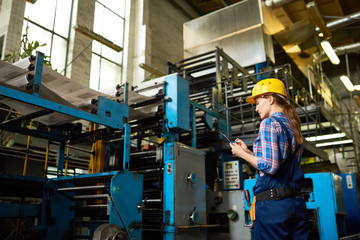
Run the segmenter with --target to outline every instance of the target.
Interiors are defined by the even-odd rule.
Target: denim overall
[[[280,200],[273,200],[257,201],[255,205],[256,216],[256,220],[254,223],[254,240],[265,239],[267,240],[272,239],[276,240],[287,239],[308,239],[308,227],[307,223],[308,217],[306,206],[304,200],[299,197],[290,197]],[[303,172],[300,169],[300,163],[295,159],[295,154],[298,150],[298,146],[281,165],[274,175],[264,174],[261,178],[258,174],[256,183],[253,189],[255,195],[260,192],[275,188],[283,187],[288,183],[294,190],[299,190],[301,182],[304,176]],[[275,116],[270,116],[278,122],[286,133],[290,146],[292,137],[289,130],[283,122],[283,120]]]

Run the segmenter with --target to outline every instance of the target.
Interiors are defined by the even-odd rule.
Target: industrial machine
[[[260,121],[255,116],[254,106],[245,103],[244,99],[251,94],[250,88],[264,75],[282,78],[290,89],[289,96],[294,97],[297,84],[289,72],[289,66],[281,66],[261,72],[255,66],[245,69],[238,64],[221,49],[215,50],[168,65],[168,75],[138,84],[129,90],[127,84],[117,87],[116,96],[110,96],[80,87],[46,67],[42,72],[42,57],[40,53],[33,59],[35,67],[33,80],[25,78],[1,80],[0,91],[3,103],[24,114],[20,117],[3,121],[0,125],[1,129],[47,140],[51,144],[58,146],[55,158],[47,153],[35,159],[45,163],[45,177],[48,163],[56,167],[55,178],[32,179],[37,195],[31,206],[25,206],[20,200],[6,202],[1,208],[10,207],[18,212],[2,211],[2,218],[21,218],[25,216],[33,218],[33,228],[38,239],[64,239],[68,238],[97,239],[117,238],[122,239],[236,239],[241,236],[245,239],[251,239],[251,232],[248,228],[248,204],[244,200],[243,189],[252,189],[250,180],[244,181],[244,167],[241,159],[235,159],[230,153],[228,142],[224,139],[223,134],[232,140],[234,136],[242,138],[251,149]],[[312,181],[306,194],[310,216],[313,220],[314,232],[321,240],[328,232],[321,219],[329,219],[336,224],[336,236],[344,236],[345,209],[340,196],[342,192],[338,175],[327,173],[306,176]],[[63,90],[80,89],[77,95],[73,94],[53,98],[55,85],[54,77],[73,85]],[[304,99],[305,107],[298,107],[300,117],[306,121],[318,114]],[[69,149],[85,151],[91,160],[84,160],[69,154]],[[69,174],[68,167],[76,167],[88,170],[87,174]],[[30,120],[37,122],[36,129],[25,128],[20,124]],[[11,70],[19,70],[19,76],[28,75],[28,70],[20,70],[12,65],[1,63]],[[84,130],[81,121],[96,123],[97,127]],[[27,147],[25,151],[25,163],[30,156],[34,159],[36,155]],[[87,149],[79,149],[73,146],[78,143],[90,143]],[[325,197],[337,200],[325,206]],[[29,177],[25,176],[16,182],[29,181]],[[308,152],[315,151],[308,146],[304,146]],[[26,215],[22,212],[27,208],[32,208]],[[330,214],[323,211],[333,207]],[[251,174],[251,169],[247,168],[247,174]],[[4,179],[13,177],[2,175]],[[24,163],[24,176],[27,170]]]
[[[360,206],[359,208],[360,200],[360,192],[359,188],[360,184],[360,178],[358,174],[350,173],[345,174],[339,174],[342,178],[342,182],[344,194],[346,210],[346,219],[347,235],[353,235],[357,234],[359,238],[360,232],[360,228],[359,230],[360,222]]]
[[[29,186],[29,190],[18,187],[3,192],[1,202],[6,201],[1,206],[2,218],[17,218],[16,239],[19,234],[21,218],[29,217],[33,219],[34,230],[31,234],[38,239],[60,239],[75,238],[84,233],[81,229],[77,231],[76,226],[87,226],[86,234],[88,238],[92,237],[96,228],[102,224],[114,224],[120,227],[123,235],[127,238],[141,239],[142,199],[143,178],[141,174],[129,172],[130,132],[127,84],[122,89],[123,93],[121,97],[107,97],[90,90],[84,92],[82,87],[43,65],[43,54],[38,51],[37,55],[12,64],[1,62],[2,70],[0,90],[2,104],[17,110],[20,116],[3,121],[0,125],[0,129],[28,135],[27,148],[23,150],[25,154],[23,177],[2,174],[2,183],[14,178],[12,185],[16,184]],[[80,160],[69,155],[70,145],[81,142],[95,142],[104,139],[109,139],[122,136],[122,167],[120,171],[74,176],[66,176],[71,165],[76,166]],[[44,176],[46,176],[47,167],[50,162],[49,145],[54,144],[59,146],[55,165],[57,178],[48,180],[44,178],[33,178],[26,176],[27,165],[30,158],[37,160],[42,156],[37,152],[29,150],[30,136],[48,140],[44,162]],[[102,125],[100,129],[92,131],[83,131],[80,123],[71,123],[79,119]],[[67,96],[60,96],[54,91],[56,87],[71,94]],[[2,154],[6,156],[22,150],[16,149],[6,149]],[[22,127],[28,120],[33,120],[37,123],[34,129],[30,123],[29,128]],[[76,149],[87,152],[91,155],[95,155],[95,151]],[[98,97],[87,104],[89,97]],[[35,68],[27,68],[30,63]],[[43,194],[42,200],[39,195],[39,191]]]
[[[2,122],[0,128],[47,140],[52,144],[59,146],[56,159],[56,178],[42,180],[37,192],[42,192],[42,198],[37,195],[38,200],[31,215],[34,219],[34,236],[41,239],[97,238],[120,236],[125,239],[206,239],[207,232],[203,229],[218,227],[218,224],[208,224],[206,209],[206,192],[205,161],[207,153],[197,148],[213,145],[203,137],[210,133],[219,146],[211,151],[215,152],[221,148],[220,131],[224,133],[229,130],[225,115],[217,111],[211,110],[200,104],[190,100],[189,94],[190,90],[189,82],[176,73],[138,85],[134,90],[128,93],[127,85],[118,87],[116,96],[102,96],[80,104],[70,103],[59,97],[49,88],[53,83],[48,75],[54,76],[71,83],[46,67],[42,72],[42,54],[38,53],[35,59],[34,80],[27,80],[18,85],[9,85],[6,79],[0,87],[2,102],[24,114],[23,116]],[[89,174],[68,176],[68,167],[76,162],[68,152],[72,144],[88,141],[94,144],[90,151]],[[78,119],[96,123],[103,127],[89,131],[84,131],[81,126],[67,129],[68,123]],[[20,122],[34,120],[37,124],[37,129],[29,129],[22,127]],[[19,213],[7,214],[8,210],[1,217],[24,217]],[[162,141],[144,149],[144,142],[158,141]],[[48,152],[45,156],[45,177],[49,156]],[[9,68],[18,70],[14,65],[2,63]],[[28,71],[20,71],[19,75],[28,74]],[[128,98],[138,98],[128,102]],[[102,159],[100,163],[95,155]],[[103,147],[98,143],[103,140]],[[16,205],[20,209],[25,207]],[[89,90],[88,95],[93,92]]]

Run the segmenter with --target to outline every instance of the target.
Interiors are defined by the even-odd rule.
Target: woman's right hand
[[[246,153],[253,155],[253,152],[250,151],[247,146],[241,139],[237,138],[235,141],[235,144],[239,145]]]

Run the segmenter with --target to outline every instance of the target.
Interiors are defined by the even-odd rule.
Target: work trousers
[[[303,199],[298,197],[291,197],[280,200],[273,200],[257,201],[255,206],[256,216],[256,220],[254,223],[254,240],[286,240],[290,239],[299,240],[307,240],[308,236],[308,215],[305,203]]]

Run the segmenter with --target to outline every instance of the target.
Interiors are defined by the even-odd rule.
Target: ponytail
[[[283,108],[284,113],[289,121],[292,128],[295,139],[298,144],[302,144],[303,142],[303,140],[301,132],[301,122],[299,117],[297,113],[295,108],[291,105],[290,104],[286,104]]]

